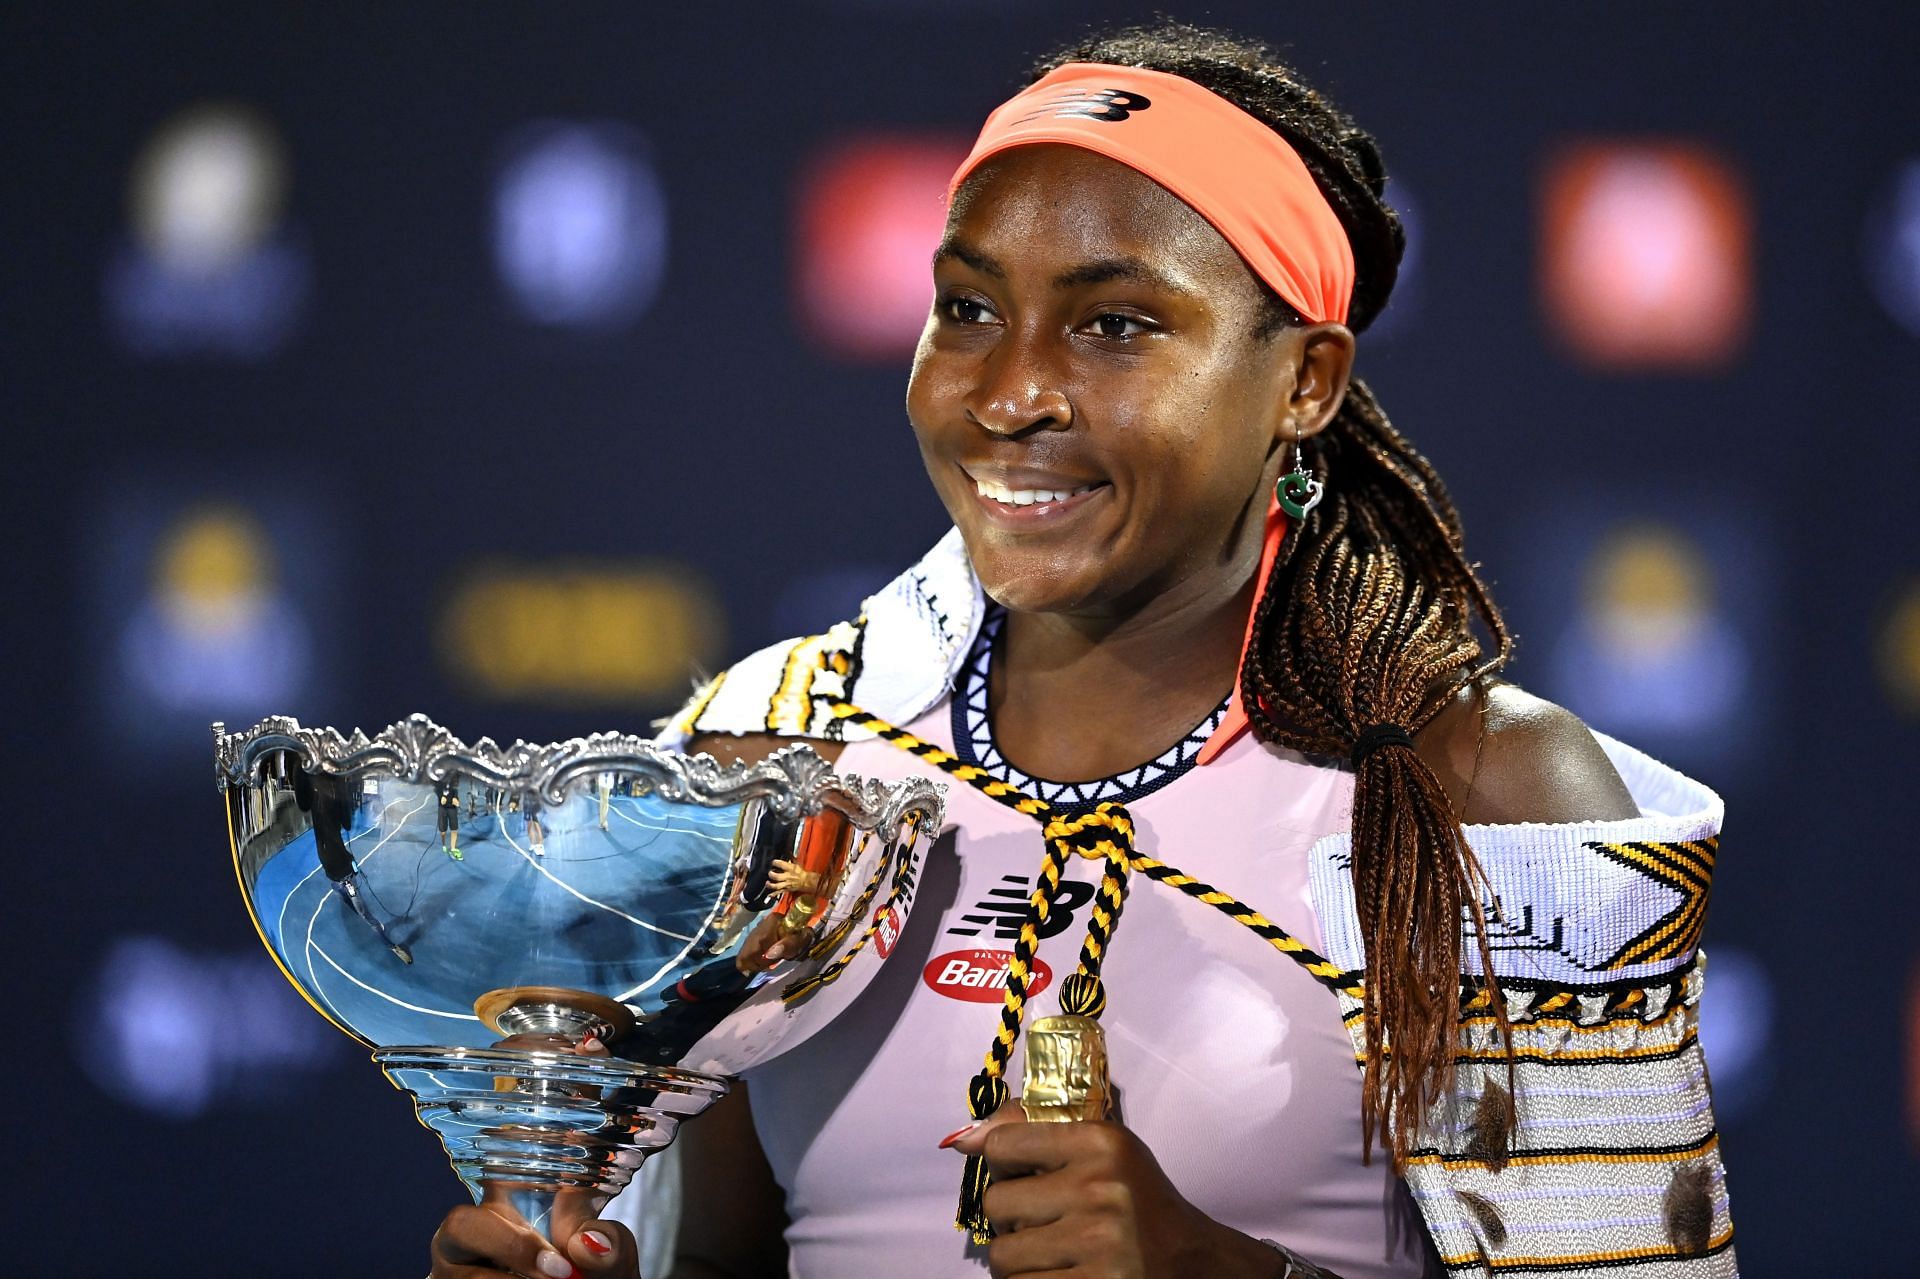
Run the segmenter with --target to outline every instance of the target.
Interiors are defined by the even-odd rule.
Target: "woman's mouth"
[[[1002,505],[1021,507],[1052,503],[1061,503],[1093,491],[1098,485],[1088,484],[1069,489],[1028,488],[1016,489],[989,481],[975,479],[978,496]]]
[[[969,474],[979,506],[991,523],[1002,528],[1032,530],[1067,516],[1085,506],[1102,491],[1111,487],[1107,482],[1073,483],[1068,477],[1028,476],[987,477]]]

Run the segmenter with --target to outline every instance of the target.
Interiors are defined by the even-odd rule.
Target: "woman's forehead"
[[[1251,273],[1221,233],[1191,207],[1144,174],[1107,156],[1065,144],[1043,144],[1015,148],[992,157],[975,170],[956,193],[943,246],[958,244],[998,260],[1053,265],[1130,256],[1159,266],[1166,272],[1208,278],[1238,273],[1253,287]]]

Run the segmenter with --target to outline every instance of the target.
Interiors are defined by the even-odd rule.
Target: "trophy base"
[[[505,1203],[536,1229],[550,1234],[555,1207],[566,1206],[569,1219],[590,1219],[631,1180],[647,1156],[671,1143],[681,1122],[705,1110],[729,1090],[725,1078],[675,1068],[553,1051],[407,1046],[378,1049],[373,1055],[395,1086],[413,1096],[420,1121],[439,1135],[452,1165],[477,1202]]]

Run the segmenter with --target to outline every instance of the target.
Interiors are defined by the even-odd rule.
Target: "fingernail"
[[[597,1256],[607,1256],[613,1251],[610,1241],[599,1232],[588,1230],[581,1233],[580,1240],[586,1248]]]
[[[550,1276],[554,1279],[580,1279],[579,1273],[569,1260],[557,1252],[550,1250],[541,1250],[536,1259],[536,1268],[544,1275]]]
[[[943,1138],[938,1144],[938,1148],[943,1149],[949,1148],[956,1142],[979,1126],[979,1121],[967,1125]]]
[[[580,1048],[584,1051],[590,1053],[600,1052],[603,1048],[601,1040],[596,1036],[589,1036],[581,1041]]]

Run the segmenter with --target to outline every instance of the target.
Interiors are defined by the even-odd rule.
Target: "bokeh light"
[[[1424,309],[1427,224],[1418,194],[1396,173],[1387,189],[1386,198],[1399,217],[1406,238],[1389,304],[1365,331],[1362,347],[1416,331]]]
[[[631,127],[609,122],[579,123],[548,122],[524,128],[507,143],[499,169],[494,202],[494,255],[499,278],[522,315],[541,325],[604,329],[631,321],[651,304],[664,273],[668,238],[667,203],[644,141]]]
[[[715,670],[724,642],[722,615],[709,583],[688,568],[670,565],[613,566],[501,563],[476,566],[456,584],[439,619],[439,649],[446,666],[471,690],[490,699],[533,700],[572,705],[672,701],[685,695],[699,672]]]
[[[1913,334],[1920,337],[1920,159],[1910,159],[1895,168],[1878,200],[1869,213],[1862,244],[1867,279],[1872,292],[1889,315]]]
[[[1555,687],[1572,707],[1611,733],[1699,734],[1721,727],[1739,708],[1748,684],[1751,663],[1745,638],[1729,621],[1721,607],[1714,570],[1700,545],[1674,526],[1648,521],[1619,525],[1599,541],[1587,559],[1578,613],[1552,652]]]
[[[303,1079],[361,1054],[337,1051],[347,1043],[307,1006],[285,979],[255,952],[213,955],[189,952],[160,937],[135,934],[107,945],[95,977],[93,998],[83,1005],[75,1033],[75,1054],[97,1086],[122,1101],[151,1113],[186,1120],[221,1105],[250,1100],[281,1099],[298,1094]]]
[[[1878,667],[1890,697],[1897,706],[1910,713],[1920,713],[1920,579],[1907,584],[1898,594],[1881,627],[1877,647]]]
[[[280,568],[263,527],[246,511],[234,506],[212,505],[189,508],[172,522],[153,551],[147,593],[126,622],[119,650],[127,679],[162,709],[219,717],[234,713],[239,706],[285,701],[308,682],[312,641],[297,609],[281,589]]]
[[[1747,1112],[1762,1100],[1772,1083],[1772,1049],[1776,1003],[1773,980],[1758,955],[1730,945],[1714,944],[1710,948],[1699,1012],[1699,1037],[1710,1071],[1716,1112],[1722,1120]]]
[[[830,354],[859,359],[896,359],[912,353],[927,319],[932,297],[931,258],[945,226],[945,187],[969,149],[964,141],[952,138],[878,135],[840,141],[815,158],[802,178],[798,203],[795,299],[802,334]]]
[[[278,348],[291,333],[309,291],[307,253],[285,221],[290,162],[277,132],[258,112],[235,104],[206,104],[185,110],[159,127],[135,161],[129,185],[129,231],[109,255],[104,292],[110,323],[128,349],[143,355],[213,354],[241,358],[261,357]]]
[[[1543,304],[1556,333],[1573,353],[1595,366],[1617,368],[1690,368],[1723,366],[1736,355],[1748,331],[1752,292],[1750,219],[1744,185],[1726,163],[1704,147],[1689,143],[1591,143],[1563,148],[1545,169],[1542,205],[1541,264]]]

